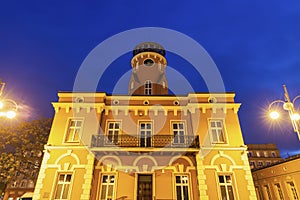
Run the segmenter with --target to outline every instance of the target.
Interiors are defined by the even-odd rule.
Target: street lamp
[[[298,135],[299,141],[300,139],[300,129],[299,125],[300,117],[299,113],[296,112],[294,106],[295,101],[300,97],[300,95],[296,96],[291,102],[286,86],[287,85],[283,85],[284,93],[284,101],[282,100],[276,100],[272,102],[269,106],[269,116],[273,119],[277,120],[280,116],[279,112],[275,110],[271,110],[273,109],[271,107],[276,103],[283,103],[283,109],[287,111],[288,111],[291,122],[294,130]]]
[[[17,113],[18,107],[17,103],[11,99],[3,99],[1,98],[5,85],[5,83],[0,80],[0,117],[5,117],[11,119],[15,117]]]

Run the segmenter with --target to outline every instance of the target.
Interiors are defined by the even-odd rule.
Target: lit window
[[[224,143],[225,141],[224,132],[223,121],[221,120],[211,120],[210,123],[210,132],[213,144],[214,143]]]
[[[184,140],[185,131],[184,130],[184,123],[182,122],[174,122],[173,121],[172,126],[174,137],[174,144],[184,144],[185,141]]]
[[[229,175],[219,175],[218,178],[219,179],[219,183],[221,194],[221,199],[232,200],[234,200],[234,195],[232,181],[232,177]]]
[[[150,80],[147,80],[145,83],[145,89],[144,87],[145,91],[145,95],[151,95],[152,93],[152,84]]]
[[[102,178],[101,185],[101,189],[100,200],[113,200],[114,198],[113,194],[114,189],[115,177],[114,175],[103,175]]]
[[[57,184],[55,189],[55,193],[54,198],[56,200],[67,200],[69,195],[70,186],[71,182],[72,174],[59,174]]]
[[[277,189],[279,199],[281,200],[285,200],[284,199],[281,187],[279,183],[276,183],[275,185]]]
[[[79,135],[82,129],[83,121],[84,120],[71,119],[69,122],[68,128],[65,140],[65,142],[79,142]]]
[[[256,153],[257,157],[260,157],[260,152],[258,150]]]
[[[292,196],[293,199],[295,200],[299,200],[298,194],[295,186],[293,182],[291,181],[292,182],[287,182],[288,186],[289,186],[290,192]]]
[[[187,175],[176,175],[176,192],[177,200],[189,200],[189,179]]]
[[[120,131],[120,122],[108,122],[108,126],[107,133],[108,143],[110,143],[117,144],[118,142],[118,138]]]
[[[268,200],[272,200],[270,189],[268,185],[264,185],[264,190],[268,199]]]
[[[268,152],[266,151],[264,151],[264,157],[268,157]]]

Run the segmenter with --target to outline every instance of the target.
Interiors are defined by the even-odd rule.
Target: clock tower
[[[131,61],[132,70],[132,74],[130,79],[128,93],[131,95],[168,95],[168,85],[165,73],[165,70],[167,63],[165,56],[165,51],[163,47],[159,44],[152,42],[145,42],[140,44],[139,44],[134,48],[133,53],[133,57]]]

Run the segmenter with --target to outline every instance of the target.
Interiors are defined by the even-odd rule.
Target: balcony
[[[172,135],[154,135],[150,137],[145,137],[141,135],[120,135],[112,137],[108,137],[107,135],[99,134],[97,135],[92,135],[92,139],[91,146],[92,148],[99,147],[110,147],[114,146],[121,147],[141,147],[150,148],[148,147],[157,148],[165,148],[163,147],[172,148],[200,148],[199,145],[199,136],[187,135],[175,137]]]

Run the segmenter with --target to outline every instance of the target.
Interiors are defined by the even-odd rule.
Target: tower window
[[[144,60],[144,65],[149,67],[153,65],[154,63],[155,62],[151,59],[148,59]]]
[[[145,95],[151,95],[152,93],[152,84],[150,80],[147,80],[145,83]]]

